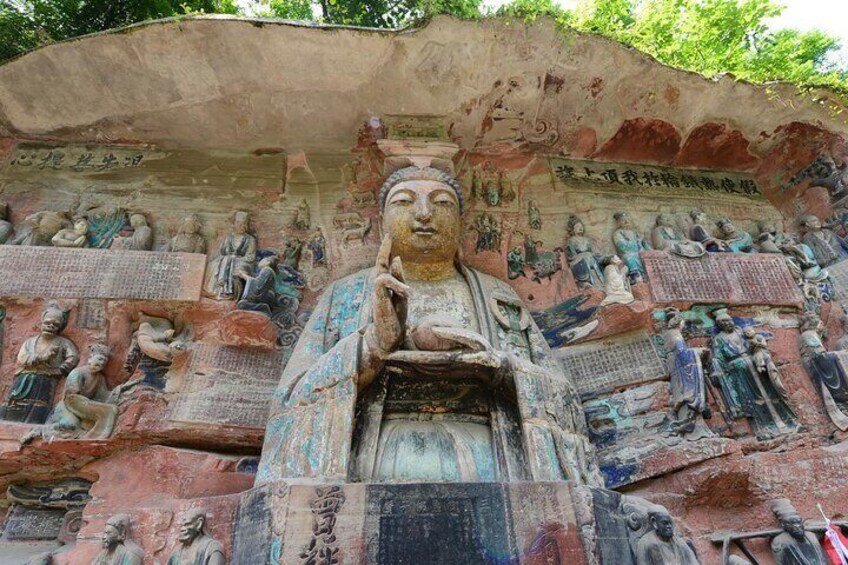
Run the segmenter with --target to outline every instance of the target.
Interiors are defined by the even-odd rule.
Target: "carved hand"
[[[382,356],[398,349],[405,335],[409,293],[410,289],[404,282],[403,268],[400,258],[396,257],[390,262],[390,256],[392,245],[391,237],[387,234],[383,240],[376,260],[377,274],[374,283],[374,322],[368,327],[366,335],[369,347],[377,349],[371,353]]]

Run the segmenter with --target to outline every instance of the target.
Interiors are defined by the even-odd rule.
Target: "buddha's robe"
[[[351,457],[360,357],[365,328],[372,319],[372,301],[374,269],[367,269],[335,282],[325,290],[300,338],[274,395],[257,477],[257,484],[285,478],[312,478],[330,480],[347,480]],[[526,478],[534,480],[571,480],[600,486],[601,481],[585,431],[585,420],[573,385],[553,357],[541,333],[531,319],[527,325],[513,322],[521,317],[523,306],[514,291],[505,282],[461,266],[461,272],[471,291],[478,328],[494,349],[511,353],[518,359],[512,374],[516,389]],[[518,481],[520,473],[510,476]]]

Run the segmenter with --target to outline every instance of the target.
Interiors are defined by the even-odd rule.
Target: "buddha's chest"
[[[457,322],[457,326],[475,331],[480,331],[472,295],[467,283],[460,275],[450,279],[439,281],[412,281],[408,283],[412,290],[409,300],[408,325],[413,326],[419,323],[427,317],[436,315],[453,319]]]

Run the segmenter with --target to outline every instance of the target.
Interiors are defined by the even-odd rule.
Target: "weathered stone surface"
[[[199,300],[205,265],[205,256],[196,254],[146,252],[142,251],[111,251],[88,249],[67,249],[19,246],[1,246],[0,251],[0,268],[5,274],[0,283],[0,295],[7,297],[27,296],[51,298],[104,298],[137,300],[194,301]]]
[[[654,300],[659,304],[682,303],[717,303],[734,304],[799,305],[803,299],[781,255],[762,254],[710,253],[699,259],[690,259],[657,252],[646,252],[642,255],[651,283],[651,290]]]

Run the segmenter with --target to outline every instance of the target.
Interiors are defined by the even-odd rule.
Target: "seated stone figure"
[[[717,221],[717,225],[721,234],[721,238],[724,242],[726,246],[726,251],[737,253],[750,253],[755,252],[753,240],[751,236],[748,232],[738,230],[733,222],[728,218],[722,218]]]
[[[771,548],[777,565],[828,565],[820,544],[815,534],[806,531],[802,519],[788,499],[777,499],[772,501],[772,510],[784,531],[773,539],[771,543]]]
[[[114,426],[118,411],[116,406],[108,402],[109,394],[102,371],[111,355],[108,346],[95,344],[90,347],[88,363],[71,371],[65,383],[62,398],[56,406],[47,421],[47,428],[42,432],[45,437],[57,436],[62,438],[105,439],[109,437]]]
[[[130,539],[129,534],[131,522],[130,517],[124,513],[113,516],[107,520],[101,539],[102,550],[95,558],[91,565],[141,565],[144,557],[142,549]]]
[[[131,234],[126,236],[119,236],[114,238],[110,246],[111,249],[126,250],[134,250],[138,251],[145,250],[151,250],[153,246],[154,235],[152,230],[149,226],[146,218],[143,214],[135,213],[130,216],[130,226],[132,230]]]
[[[831,265],[848,257],[848,244],[838,236],[831,230],[822,228],[820,219],[814,215],[806,215],[799,218],[799,223],[805,231],[802,240],[812,251],[819,266],[826,268]]]
[[[206,253],[206,241],[200,232],[201,226],[200,218],[195,214],[190,214],[184,218],[180,227],[177,233],[168,243],[166,250],[170,252],[201,253]]]
[[[69,373],[77,364],[79,360],[78,350],[72,341],[60,335],[66,326],[68,319],[68,311],[61,308],[54,302],[49,302],[41,314],[41,331],[38,335],[25,340],[18,354],[13,387],[8,394],[7,404],[0,409],[0,419],[29,423],[43,424],[50,413],[55,386],[57,381]]]
[[[127,354],[127,359],[124,366],[124,371],[130,373],[142,373],[137,377],[131,379],[115,388],[111,393],[117,400],[126,391],[138,385],[143,387],[160,391],[165,389],[166,381],[166,376],[172,363],[186,352],[186,344],[183,338],[176,330],[173,322],[166,318],[152,316],[142,313],[139,317],[137,329],[133,335],[132,344]]]
[[[707,251],[701,243],[684,238],[682,234],[675,228],[674,219],[670,214],[659,214],[656,219],[655,226],[652,230],[651,235],[651,239],[654,249],[662,251],[666,251],[684,257],[695,258],[703,256]]]
[[[384,238],[374,267],[337,281],[325,290],[301,336],[274,396],[257,478],[258,484],[293,477],[335,480],[387,481],[472,481],[567,480],[598,485],[601,479],[585,431],[585,422],[575,388],[554,359],[542,335],[518,297],[508,284],[458,263],[464,200],[457,180],[440,169],[411,166],[395,171],[383,184],[380,194]]]

